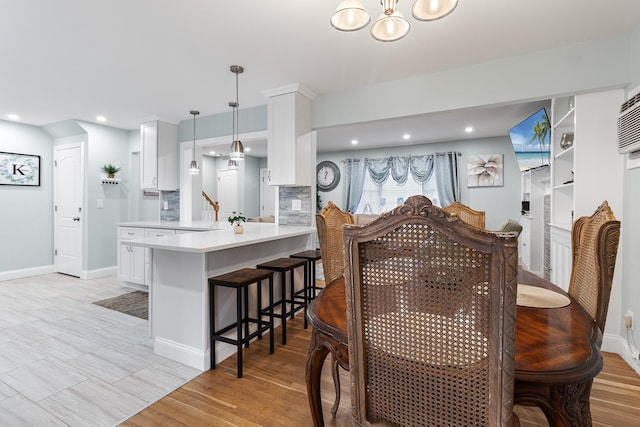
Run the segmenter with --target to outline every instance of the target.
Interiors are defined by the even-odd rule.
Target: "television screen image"
[[[550,148],[550,140],[551,132],[550,123],[545,109],[542,108],[509,130],[509,134],[519,165],[521,171],[549,164]]]

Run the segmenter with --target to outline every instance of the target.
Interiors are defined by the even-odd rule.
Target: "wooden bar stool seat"
[[[306,259],[292,258],[280,258],[260,264],[255,268],[270,270],[281,273],[281,299],[276,302],[272,302],[270,308],[262,310],[265,314],[268,309],[273,313],[279,304],[281,308],[279,314],[274,312],[273,316],[281,319],[282,331],[282,344],[286,346],[286,321],[287,317],[293,318],[295,313],[300,310],[304,310],[304,328],[307,329],[307,319],[306,315],[307,309],[308,281],[307,276],[308,263]],[[294,270],[300,267],[304,267],[303,289],[295,291],[294,274]],[[290,288],[289,297],[287,300],[286,285],[286,273],[290,272]],[[289,303],[290,309],[286,308]]]
[[[242,378],[242,365],[243,361],[242,346],[249,347],[250,340],[256,337],[261,340],[263,333],[269,331],[270,349],[270,354],[274,354],[274,330],[273,297],[273,279],[274,271],[263,269],[244,268],[232,272],[209,278],[210,325],[211,345],[211,369],[215,369],[215,343],[218,341],[237,346],[237,378]],[[215,286],[231,288],[236,290],[236,321],[217,330],[215,328]],[[257,302],[256,317],[251,317],[249,313],[249,306],[248,287],[253,284],[257,284]],[[269,304],[265,310],[262,306],[262,288],[261,284],[264,279],[269,279]],[[235,328],[236,330],[236,340],[223,335]],[[257,325],[257,330],[250,334],[249,329],[250,322]],[[269,316],[269,320],[264,320],[264,316]]]
[[[308,286],[308,297],[309,301],[313,299],[317,296],[317,292],[323,288],[316,286],[316,262],[322,258],[320,249],[313,249],[304,251],[294,254],[290,255],[291,258],[299,258],[306,259],[308,263],[308,267],[310,271]]]

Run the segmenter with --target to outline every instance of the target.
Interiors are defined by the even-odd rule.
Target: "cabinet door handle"
[[[271,178],[270,175],[271,171],[269,169],[268,172],[268,181],[271,182]]]
[[[153,177],[152,179],[152,183],[155,187],[157,185],[156,182],[156,177]]]

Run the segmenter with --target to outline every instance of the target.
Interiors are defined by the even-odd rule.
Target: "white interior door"
[[[83,196],[83,165],[81,143],[54,147],[54,263],[55,271],[79,277],[82,269],[83,215],[82,206]]]
[[[238,206],[239,202],[238,171],[230,170],[218,170],[219,221],[226,221],[228,217],[232,215],[232,212],[239,212]]]
[[[260,168],[260,216],[275,216],[275,208],[276,186],[268,185],[268,168]]]

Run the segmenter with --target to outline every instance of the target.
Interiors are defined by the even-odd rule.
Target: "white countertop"
[[[141,221],[116,223],[116,225],[126,227],[148,228],[169,229],[183,230],[204,231],[220,229],[230,225],[226,222],[206,221],[199,220],[189,221],[169,221],[151,220],[149,221]]]
[[[150,248],[185,252],[204,253],[269,241],[310,234],[316,232],[315,227],[309,226],[282,226],[271,223],[244,223],[244,234],[235,234],[231,224],[215,223],[217,228],[211,229],[212,231],[197,232],[141,239],[127,240],[127,245],[146,247]],[[136,223],[125,223],[129,226],[135,226],[130,224],[143,224],[143,222]],[[177,228],[173,222],[174,226],[164,228]],[[135,225],[142,228],[142,225]]]

